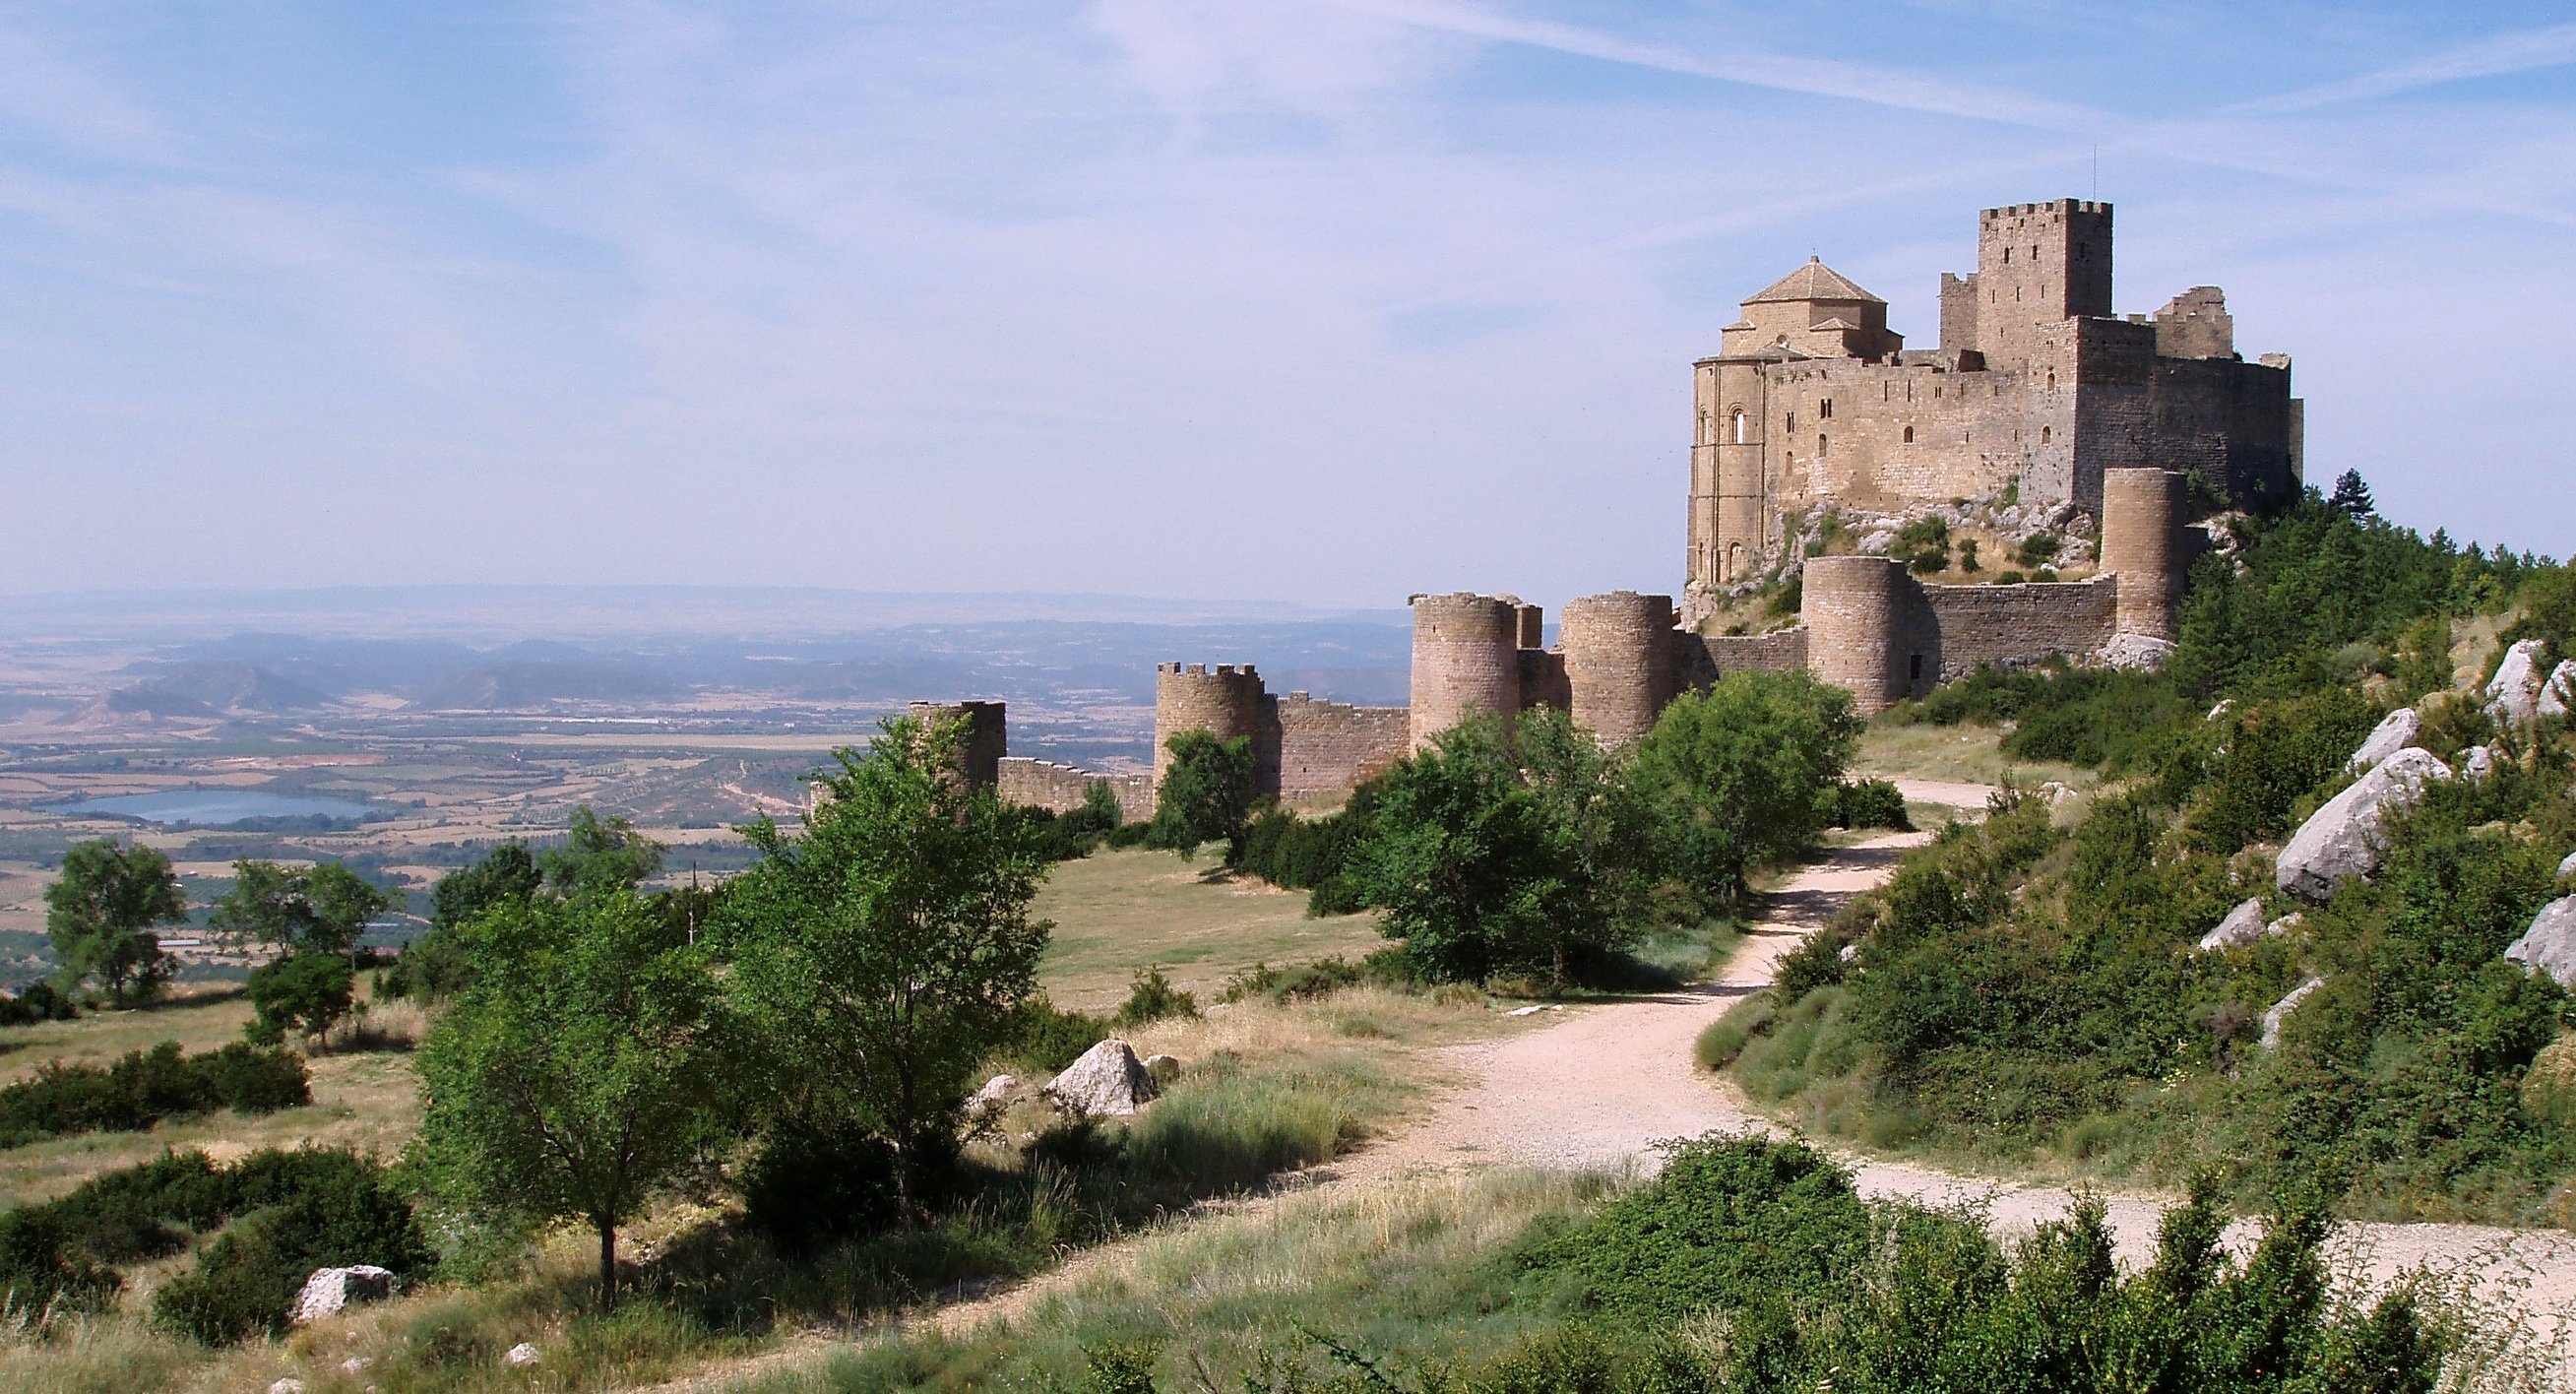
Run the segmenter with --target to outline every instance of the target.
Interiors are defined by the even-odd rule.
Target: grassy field
[[[1217,849],[1203,849],[1194,864],[1170,852],[1104,849],[1088,858],[1054,867],[1032,911],[1057,923],[1041,972],[1047,989],[1059,1006],[1093,1009],[1114,1005],[1125,996],[1135,969],[1159,963],[1173,983],[1209,999],[1229,975],[1258,963],[1285,964],[1340,954],[1357,957],[1385,945],[1371,914],[1308,919],[1305,891],[1281,891],[1257,880],[1228,877],[1216,863]]]

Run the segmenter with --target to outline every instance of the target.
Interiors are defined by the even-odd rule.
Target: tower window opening
[[[1710,423],[1710,414],[1706,409],[1702,409],[1698,416],[1698,438],[1705,443],[1710,439],[1709,427]]]
[[[2005,247],[2002,252],[2002,264],[2009,265],[2011,260],[2012,250],[2010,247]]]
[[[1902,435],[1902,442],[1909,444],[1914,442],[1914,428],[1909,425],[1903,428]]]
[[[1819,419],[1831,419],[1833,415],[1833,403],[1830,398],[1820,399]]]
[[[1784,420],[1784,430],[1792,432],[1796,430],[1795,413],[1786,413]]]
[[[2042,444],[2046,444],[2050,442],[2052,438],[2052,428],[2047,426],[2043,426],[2040,439]]]
[[[1909,682],[1919,682],[1923,677],[1923,656],[1919,654],[1910,655],[1909,672]]]
[[[1733,413],[1732,419],[1734,443],[1740,445],[1748,443],[1748,425],[1746,413],[1739,407]]]
[[[1829,454],[1829,441],[1827,435],[1819,434],[1819,445],[1817,455],[1821,458]]]
[[[2050,390],[2054,390],[2056,383],[2056,377],[2052,369],[2046,375],[2046,387]]]

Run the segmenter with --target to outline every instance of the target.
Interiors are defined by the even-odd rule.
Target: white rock
[[[967,1102],[966,1109],[970,1114],[998,1110],[1006,1104],[1010,1091],[1019,1084],[1015,1076],[1000,1074],[990,1078]]]
[[[1860,552],[1871,555],[1884,555],[1894,544],[1897,536],[1893,530],[1881,529],[1867,533],[1857,545]]]
[[[2213,706],[2204,718],[2205,722],[2214,723],[2233,709],[2233,699],[2223,699]]]
[[[2295,911],[2265,925],[2262,932],[2268,937],[2277,937],[2285,934],[2303,922],[2304,916],[2302,912]]]
[[[1068,1112],[1091,1116],[1122,1116],[1132,1114],[1157,1094],[1156,1086],[1128,1042],[1112,1037],[1095,1044],[1046,1087],[1045,1092]]]
[[[2321,978],[2311,977],[2295,988],[2265,1013],[2262,1019],[2263,1031],[2260,1044],[2267,1050],[2278,1046],[2283,1023],[2305,998],[2324,984]]]
[[[2248,898],[2233,908],[2219,924],[2201,937],[2196,946],[2199,951],[2207,952],[2245,946],[2256,942],[2266,931],[2262,902],[2259,898]]]
[[[2496,766],[2497,753],[2494,747],[2482,744],[2470,748],[2464,756],[2460,773],[2473,780],[2482,780],[2492,774]]]
[[[346,1373],[353,1375],[359,1374],[372,1367],[375,1362],[372,1357],[361,1355],[350,1357],[342,1362],[340,1368]]]
[[[523,1342],[512,1347],[504,1356],[505,1363],[512,1367],[525,1367],[537,1364],[541,1358],[538,1348],[531,1343]]]
[[[1847,965],[1853,963],[1858,958],[1860,950],[1858,943],[1847,943],[1840,948],[1837,956],[1839,962]]]
[[[291,1377],[285,1377],[274,1381],[268,1387],[268,1394],[305,1394],[306,1386],[304,1381]]]
[[[2565,717],[2576,708],[2576,659],[2561,661],[2553,670],[2541,690],[2535,704],[2536,715],[2543,717]]]
[[[2525,933],[2505,949],[2502,957],[2532,970],[2546,973],[2563,987],[2576,988],[2576,896],[2558,899],[2543,907]]]
[[[2125,633],[2117,635],[2097,653],[2097,659],[2103,666],[2124,671],[2153,671],[2161,668],[2177,648],[2171,641],[2140,633]]]
[[[2324,901],[2345,881],[2375,871],[2380,857],[2379,830],[2389,810],[2410,807],[2420,800],[2426,782],[2450,779],[2453,771],[2428,752],[2411,747],[2390,757],[2324,805],[2301,826],[2276,860],[2276,883],[2281,890],[2312,901]]]
[[[2485,689],[2488,714],[2500,722],[2529,723],[2536,716],[2541,683],[2537,667],[2544,645],[2541,639],[2525,639],[2512,645]]]
[[[2561,862],[2557,870],[2557,875],[2561,878],[2576,877],[2576,853],[2572,853]]]
[[[2346,774],[2357,774],[2375,767],[2399,751],[2413,745],[2422,733],[2421,715],[2411,707],[2401,707],[2387,714],[2349,759],[2345,767]]]
[[[291,1314],[291,1320],[299,1325],[335,1314],[353,1302],[377,1300],[390,1295],[393,1276],[388,1269],[368,1265],[318,1269],[311,1275],[299,1294]]]

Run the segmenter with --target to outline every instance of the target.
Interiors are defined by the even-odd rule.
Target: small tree
[[[1165,745],[1171,757],[1157,787],[1157,810],[1146,839],[1148,845],[1176,850],[1189,858],[1202,843],[1224,841],[1230,844],[1242,835],[1256,798],[1256,758],[1247,737],[1222,740],[1202,729],[1175,734]]]
[[[1787,673],[1742,672],[1728,675],[1703,693],[1687,694],[1670,703],[1636,750],[1636,779],[1653,810],[1663,871],[1711,909],[1740,900],[1751,868],[1804,851],[1838,811],[1839,785],[1862,728],[1848,695],[1801,670]]]
[[[547,887],[560,896],[573,896],[600,891],[633,888],[661,871],[664,848],[638,831],[630,820],[621,816],[602,820],[588,805],[575,809],[570,822],[567,846],[545,851],[537,859]]]
[[[1434,980],[1479,981],[1508,968],[1533,968],[1562,975],[1567,941],[1604,921],[1574,840],[1526,786],[1497,721],[1481,715],[1438,737],[1432,748],[1404,759],[1378,781],[1376,805],[1345,874],[1367,903],[1384,908],[1383,934],[1401,941],[1417,972]]]
[[[169,858],[157,849],[103,839],[76,845],[67,851],[59,877],[46,891],[48,937],[67,987],[97,979],[117,1002],[145,999],[157,992],[171,972],[152,926],[185,921],[188,906]]]
[[[246,859],[234,862],[234,885],[214,903],[209,928],[239,943],[261,943],[290,954],[352,955],[369,922],[399,904],[398,898],[336,862],[292,869],[271,861]]]
[[[2358,470],[2348,469],[2336,478],[2329,502],[2331,507],[2357,519],[2375,514],[2375,501],[2371,491]]]
[[[534,897],[543,886],[543,875],[525,844],[513,838],[499,844],[476,863],[445,874],[432,886],[430,923],[432,930],[452,930],[502,902],[524,902]]]
[[[252,971],[246,987],[257,1019],[245,1027],[246,1037],[256,1044],[276,1044],[290,1032],[317,1041],[352,1011],[354,973],[347,959],[334,954],[302,953],[275,960]]]
[[[480,969],[475,981],[431,1029],[418,1060],[426,1104],[417,1155],[436,1188],[461,1205],[522,1222],[574,1217],[598,1235],[602,1305],[616,1300],[616,1234],[655,1191],[701,1155],[720,1134],[721,1104],[737,1085],[717,980],[702,949],[675,941],[665,916],[629,891],[614,889],[572,900],[505,901],[463,927]]]
[[[986,789],[970,790],[951,776],[963,724],[890,717],[866,754],[837,751],[837,769],[815,777],[829,789],[797,838],[765,819],[743,830],[762,858],[733,882],[718,918],[736,952],[735,987],[771,1048],[797,1068],[779,1073],[775,1108],[806,1126],[828,1120],[881,1137],[895,1150],[897,1209],[908,1225],[916,1215],[925,1159],[949,1145],[977,1064],[1011,1032],[1015,1010],[1034,991],[1036,966],[1051,927],[1026,915],[1045,865],[1036,831]]]

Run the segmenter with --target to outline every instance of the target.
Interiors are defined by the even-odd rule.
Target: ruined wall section
[[[1409,709],[1360,707],[1319,700],[1304,692],[1292,692],[1275,706],[1280,742],[1276,796],[1289,803],[1339,796],[1389,768],[1407,753],[1410,743]]]
[[[916,701],[909,703],[906,714],[930,727],[961,720],[964,724],[958,752],[958,766],[969,789],[992,788],[998,780],[998,764],[1007,750],[1007,727],[1006,704],[999,701],[970,701],[947,703]]]
[[[1184,731],[1204,730],[1223,740],[1250,739],[1256,758],[1256,790],[1275,794],[1278,788],[1280,747],[1275,705],[1253,665],[1163,663],[1157,669],[1153,779],[1158,786],[1170,760],[1168,742]]]
[[[1807,667],[1809,632],[1803,624],[1758,635],[1706,635],[1683,631],[1676,633],[1676,681],[1680,691],[1695,691],[1709,687],[1725,674],[1744,671],[1785,672]]]
[[[1923,695],[1933,684],[1964,678],[1983,662],[2008,667],[2035,665],[2054,657],[2083,655],[2098,651],[2114,637],[2118,584],[2108,578],[2074,582],[1960,586],[1918,585],[1921,607],[1931,623],[1918,627],[1914,639],[1924,653],[1925,679],[1908,681],[1908,695]]]
[[[1006,803],[1066,814],[1083,806],[1091,785],[1106,782],[1118,800],[1124,819],[1129,822],[1148,821],[1156,810],[1153,777],[1135,773],[1103,773],[1025,757],[1005,757],[997,762],[997,795]]]

